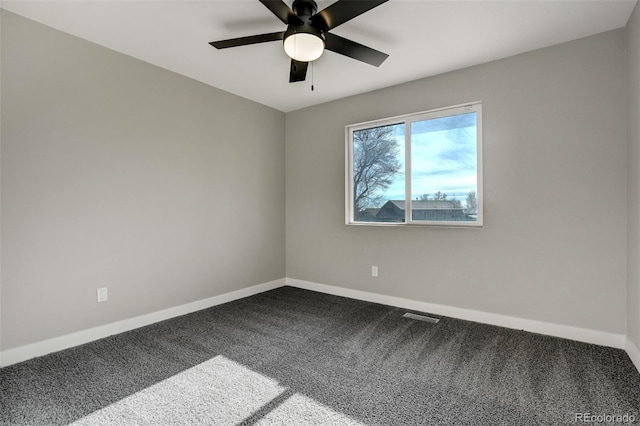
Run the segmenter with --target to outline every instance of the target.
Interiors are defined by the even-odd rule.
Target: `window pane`
[[[358,130],[353,132],[353,161],[352,165],[353,179],[353,220],[357,222],[405,222],[404,207],[401,208],[394,203],[399,202],[404,203],[405,195],[405,125],[401,123]]]
[[[457,115],[412,122],[411,127],[411,218],[414,221],[462,221],[473,222],[477,221],[477,142],[476,111]]]

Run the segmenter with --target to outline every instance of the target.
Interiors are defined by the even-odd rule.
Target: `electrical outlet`
[[[97,291],[97,302],[104,302],[108,300],[108,291],[107,287],[102,287],[104,288],[98,288]]]
[[[371,273],[373,278],[374,277],[378,277],[378,266],[372,266]]]

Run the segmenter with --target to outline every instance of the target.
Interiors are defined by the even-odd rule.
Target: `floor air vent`
[[[437,323],[438,323],[440,319],[427,316],[420,315],[406,312],[403,316],[404,317],[408,318],[427,322],[436,324]]]

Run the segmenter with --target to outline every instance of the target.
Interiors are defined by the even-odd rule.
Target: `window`
[[[346,188],[347,224],[382,225],[407,225],[482,226],[481,103],[470,104],[347,126],[347,183]]]

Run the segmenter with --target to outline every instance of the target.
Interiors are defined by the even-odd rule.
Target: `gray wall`
[[[630,339],[640,345],[640,182],[639,75],[640,14],[637,7],[627,32],[619,30],[479,66],[309,108],[284,114],[2,11],[1,190],[2,196],[1,351],[285,277],[285,234],[287,277],[434,303],[623,334],[626,322]],[[344,125],[467,102],[483,100],[484,138],[485,227],[481,229],[356,227],[344,225]],[[96,287],[109,286],[110,302],[95,303]],[[629,42],[629,109],[627,114],[625,44]],[[371,265],[379,265],[380,278],[370,278]],[[629,135],[629,176],[627,180],[627,120]]]
[[[629,103],[628,118],[629,143],[628,166],[628,283],[627,308],[627,337],[640,349],[640,6],[636,5],[627,27],[628,59],[628,99]]]
[[[289,113],[286,117],[286,149],[287,277],[421,301],[615,333],[624,334],[626,318],[626,162],[627,136],[625,31],[618,30],[506,59]],[[483,102],[484,134],[484,181],[485,225],[483,229],[361,227],[344,225],[344,125],[479,100]],[[371,278],[371,265],[379,266],[379,278]]]
[[[2,150],[1,154],[2,228],[2,350],[171,307],[285,277],[284,222],[284,113],[268,108],[2,11]],[[108,286],[110,302],[96,304],[96,287]]]

